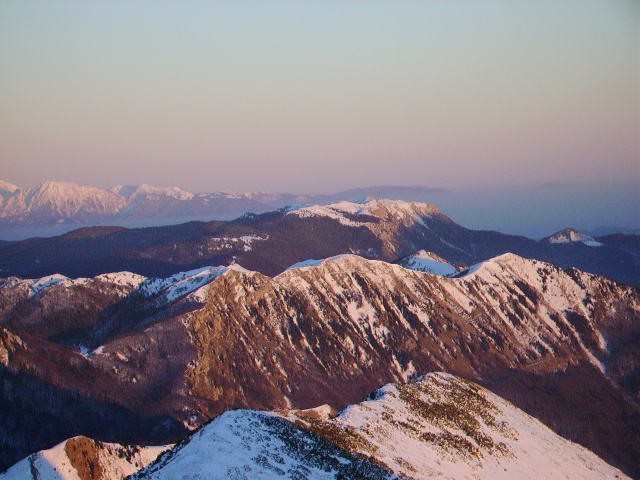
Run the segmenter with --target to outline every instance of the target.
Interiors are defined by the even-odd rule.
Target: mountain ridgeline
[[[146,184],[136,185],[119,185],[109,189],[48,180],[30,188],[25,188],[0,180],[0,239],[5,240],[16,240],[36,236],[50,236],[64,233],[83,226],[100,225],[117,225],[133,227],[167,225],[196,220],[229,219],[237,218],[247,212],[263,213],[294,204],[329,203],[344,200],[359,200],[370,196],[400,198],[413,201],[424,201],[448,192],[444,189],[421,187],[383,186],[352,189],[332,195],[304,195],[284,193],[237,192],[193,193],[177,187],[164,188]]]
[[[226,413],[201,429],[186,441],[134,476],[133,480],[152,479],[173,479],[183,475],[214,480],[233,478],[346,478],[373,480],[400,478],[411,480],[434,478],[479,479],[530,479],[547,478],[600,479],[627,478],[620,471],[608,465],[589,451],[558,436],[508,402],[475,384],[444,373],[433,373],[403,385],[388,384],[360,403],[350,406],[337,416],[332,416],[323,408],[299,411],[260,412],[241,410]]]
[[[126,272],[72,279],[60,275],[32,280],[7,278],[0,288],[0,364],[3,383],[0,404],[7,415],[0,421],[2,466],[8,466],[33,452],[79,434],[125,444],[170,444],[228,409],[306,409],[327,403],[338,409],[358,401],[388,381],[407,382],[426,372],[445,371],[473,380],[499,394],[564,437],[579,443],[630,475],[640,475],[640,355],[636,347],[640,331],[640,290],[602,277],[507,253],[465,269],[453,267],[449,277],[414,270],[399,265],[350,254],[291,268],[273,277],[232,264],[227,267],[203,267],[159,279]],[[317,235],[330,228],[351,230],[354,240],[369,239],[379,256],[399,256],[420,234],[426,239],[437,225],[459,228],[430,205],[392,204],[382,201],[331,207],[330,219],[315,210],[273,214],[258,221],[297,225],[319,220]],[[232,247],[247,262],[263,238]],[[420,228],[413,238],[397,235],[397,230]],[[430,444],[447,443],[435,433]],[[260,233],[243,231],[247,239]],[[483,446],[477,438],[469,448]],[[393,215],[393,221],[376,220]]]
[[[277,275],[296,262],[312,259],[320,259],[343,253],[353,253],[367,258],[395,262],[422,249],[428,250],[454,264],[470,265],[507,252],[552,263],[562,267],[573,267],[629,284],[640,285],[640,236],[616,234],[596,238],[561,232],[541,241],[496,232],[471,230],[458,225],[433,204],[371,199],[362,203],[342,202],[326,205],[276,211],[259,215],[251,214],[229,221],[193,222],[171,226],[128,229],[120,227],[99,227],[79,229],[58,237],[29,239],[17,242],[0,243],[0,275],[7,276],[37,277],[59,273],[71,277],[92,276],[115,271],[130,271],[147,276],[164,276],[208,265],[228,265],[234,262],[267,275]]]

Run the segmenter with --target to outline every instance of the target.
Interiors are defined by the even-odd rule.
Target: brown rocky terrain
[[[351,255],[341,256],[314,267],[292,269],[274,277],[237,268],[218,271],[203,284],[192,280],[212,271],[200,271],[174,281],[146,281],[130,274],[112,274],[111,280],[65,280],[43,288],[33,296],[34,281],[9,280],[0,289],[3,306],[0,354],[3,386],[2,405],[11,413],[3,428],[5,465],[78,433],[120,443],[169,442],[229,408],[309,408],[326,402],[338,408],[363,397],[379,385],[392,381],[405,381],[423,373],[442,370],[465,376],[489,387],[568,438],[577,441],[629,473],[638,473],[638,353],[634,346],[639,334],[640,291],[578,270],[568,270],[509,254],[491,260],[455,278],[441,277]],[[69,289],[102,299],[103,310],[86,315],[68,308]],[[67,316],[60,326],[82,324],[72,335],[51,332],[49,320]],[[31,302],[39,303],[39,322],[33,322]],[[21,329],[21,311],[25,316],[25,329]]]

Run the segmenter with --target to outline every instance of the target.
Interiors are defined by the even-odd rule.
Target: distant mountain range
[[[344,200],[356,201],[371,196],[421,201],[447,192],[438,188],[378,186],[348,190],[332,195],[303,195],[283,193],[226,192],[210,193],[191,193],[177,187],[161,188],[149,185],[122,185],[107,189],[48,180],[32,188],[25,188],[0,180],[0,239],[7,240],[21,239],[31,236],[49,236],[63,233],[83,226],[104,225],[114,225],[134,227],[166,225],[195,220],[209,221],[234,219],[248,212],[261,213],[274,210],[289,205],[317,203],[328,203]]]
[[[539,241],[490,231],[471,230],[457,224],[432,204],[379,199],[371,199],[360,203],[344,201],[332,204],[306,206],[260,214],[248,214],[232,221],[194,222],[162,227],[144,228],[100,227],[79,229],[57,237],[0,243],[0,275],[16,275],[24,277],[37,277],[59,273],[70,277],[89,276],[125,270],[148,276],[163,276],[208,265],[228,265],[235,262],[268,275],[278,274],[294,263],[311,259],[320,259],[343,253],[354,253],[367,258],[396,262],[423,249],[431,252],[456,265],[470,265],[507,252],[550,262],[563,267],[574,267],[630,284],[640,285],[640,236],[618,234],[594,238],[569,228]]]

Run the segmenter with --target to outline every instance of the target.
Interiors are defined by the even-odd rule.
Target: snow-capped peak
[[[69,278],[63,275],[58,274],[54,274],[49,276],[43,277],[32,282],[32,291],[30,296],[35,296],[41,291],[53,285],[71,280]]]
[[[4,216],[21,215],[28,213],[39,215],[54,215],[64,218],[86,215],[109,215],[118,210],[124,205],[124,200],[113,192],[97,187],[85,186],[72,183],[47,180],[28,190],[19,190],[7,200],[0,215]]]
[[[194,198],[194,194],[177,187],[168,187],[164,188],[146,184],[142,184],[138,185],[120,185],[112,188],[113,192],[126,198],[129,202],[139,197],[143,197],[149,195],[170,197],[179,200],[187,201]]]
[[[383,220],[395,220],[407,225],[417,223],[422,223],[423,218],[442,214],[436,205],[427,203],[400,201],[402,200],[377,199],[369,196],[365,201],[360,203],[345,201],[324,205],[313,205],[290,210],[287,214],[303,218],[314,217],[328,217],[348,226],[359,226],[373,223],[366,217],[372,217]]]
[[[506,252],[473,265],[460,273],[459,278],[466,278],[471,276],[484,274],[489,275],[508,269],[516,270],[523,275],[534,275],[536,265],[542,262],[525,258],[510,252]]]
[[[0,194],[5,193],[13,194],[15,192],[20,189],[18,186],[6,181],[0,179]]]
[[[297,262],[287,268],[285,271],[288,271],[296,269],[315,267],[319,266],[323,264],[328,261],[337,261],[343,258],[349,257],[349,254],[343,254],[321,259],[309,259]]]
[[[153,278],[145,280],[139,287],[139,291],[145,296],[151,297],[160,296],[156,303],[170,303],[180,298],[188,296],[189,300],[201,303],[206,301],[208,286],[211,282],[229,271],[244,272],[249,272],[238,264],[232,264],[228,266],[209,266],[178,273],[166,278]]]
[[[566,244],[580,242],[586,245],[595,247],[604,245],[602,243],[597,241],[592,237],[572,228],[566,228],[544,239],[547,243],[556,244]]]

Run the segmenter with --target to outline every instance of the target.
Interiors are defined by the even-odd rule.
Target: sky
[[[226,190],[316,193],[377,184],[420,185],[467,191],[477,188],[509,188],[554,183],[614,184],[621,182],[640,184],[640,2],[633,0],[428,1],[230,2],[143,0],[90,1],[1,0],[0,11],[0,178],[28,187],[48,178],[102,186],[148,183],[204,192]]]

